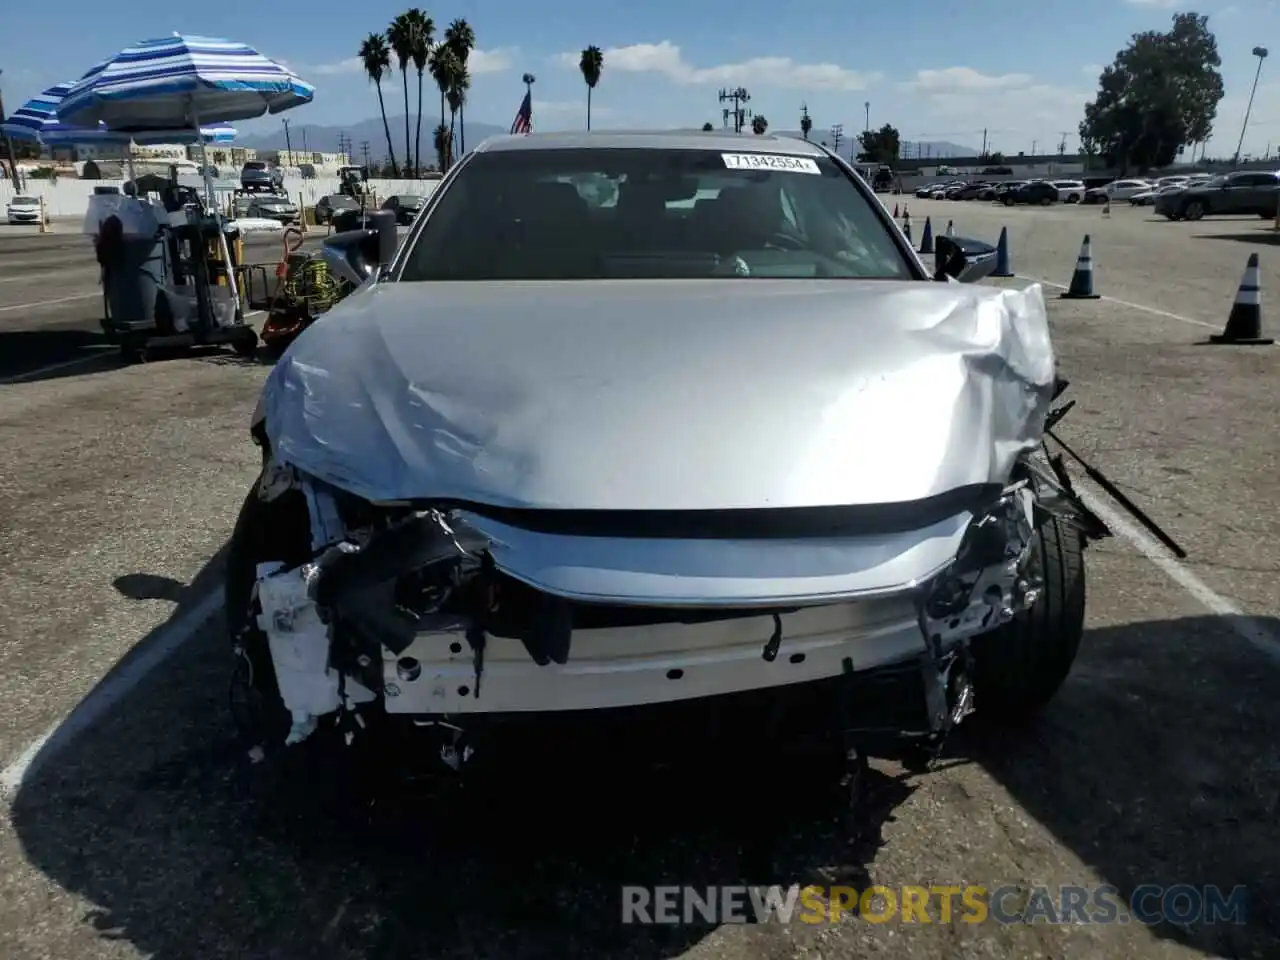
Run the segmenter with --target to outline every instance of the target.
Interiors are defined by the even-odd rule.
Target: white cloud
[[[332,63],[316,65],[304,68],[302,72],[323,76],[351,74],[361,73],[363,69],[362,63],[359,57],[352,57]]]
[[[928,95],[945,95],[987,90],[1024,88],[1032,83],[1033,79],[1029,74],[986,75],[968,67],[948,67],[950,68],[918,70],[913,79],[902,84],[903,88],[918,93]]]
[[[477,49],[473,50],[468,59],[468,68],[472,76],[495,73],[510,69],[517,52],[517,48],[498,48],[491,50]],[[363,73],[363,66],[359,57],[355,56],[331,63],[307,66],[298,71],[305,80],[308,73],[320,76],[351,75]],[[412,64],[409,70],[414,71]]]
[[[1125,0],[1129,5],[1134,6],[1158,9],[1171,9],[1179,5],[1179,0]]]
[[[865,89],[881,78],[879,74],[869,74],[847,69],[833,63],[801,64],[788,57],[760,57],[740,62],[698,68],[685,60],[679,46],[665,40],[658,43],[640,43],[603,50],[605,77],[612,71],[631,73],[657,73],[680,85],[724,85],[750,82],[751,86],[814,90],[853,91]],[[550,59],[557,65],[569,69],[577,69],[580,53],[561,53]]]
[[[501,72],[510,69],[518,53],[518,48],[496,48],[488,51],[477,48],[470,53],[468,60],[468,69],[473,76],[477,75]]]

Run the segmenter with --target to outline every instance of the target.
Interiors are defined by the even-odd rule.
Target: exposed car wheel
[[[1006,206],[1014,206],[1015,201],[1012,197],[1006,196],[1003,199],[1003,204]]]
[[[1079,203],[1080,199],[1079,195],[1074,194],[1070,194],[1066,199],[1066,203]]]
[[[1041,198],[1040,203],[1043,206],[1048,206],[1053,202],[1051,198],[1047,196]]]
[[[1185,219],[1193,221],[1201,219],[1207,211],[1204,202],[1197,200],[1192,200],[1184,208],[1182,212]]]
[[[974,660],[974,708],[979,718],[997,724],[1016,724],[1030,719],[1052,699],[1067,677],[1077,655],[1084,629],[1086,585],[1083,557],[1084,543],[1078,531],[1050,516],[1037,532],[1045,584],[1039,600],[1028,610],[1001,627],[971,641]]]

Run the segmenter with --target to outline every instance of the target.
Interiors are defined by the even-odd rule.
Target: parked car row
[[[1087,192],[1084,182],[1077,180],[1050,180],[1037,179],[1024,181],[953,181],[922,185],[914,193],[920,199],[977,200],[997,201],[1009,205],[1020,203],[1033,204],[1047,204],[1056,202],[1079,203],[1083,201]]]
[[[1246,171],[1215,177],[1203,178],[1178,186],[1165,187],[1153,199],[1154,212],[1171,220],[1199,220],[1205,216],[1220,215],[1255,215],[1267,219],[1276,218],[1280,196],[1280,172]]]
[[[343,194],[334,194],[320,198],[315,207],[315,221],[319,226],[332,223],[343,214],[357,212],[362,208],[359,200],[351,196]],[[409,226],[425,206],[426,197],[414,194],[397,194],[386,198],[380,205],[380,209],[394,211],[398,225]]]

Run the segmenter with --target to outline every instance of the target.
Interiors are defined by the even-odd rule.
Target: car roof
[[[561,149],[636,149],[703,150],[711,152],[762,152],[801,157],[827,157],[829,153],[818,144],[795,137],[769,134],[735,133],[728,131],[673,130],[669,131],[636,130],[631,131],[609,130],[611,131],[535,133],[524,135],[499,135],[487,139],[475,148],[477,153],[494,152],[513,152]]]

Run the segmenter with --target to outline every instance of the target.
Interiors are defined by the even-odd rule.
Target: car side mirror
[[[393,212],[379,211],[352,218],[355,222],[352,227],[327,238],[324,242],[321,255],[331,270],[355,286],[360,286],[394,258],[397,245],[397,231]]]
[[[965,283],[972,283],[989,276],[997,266],[997,248],[991,244],[968,238],[944,236],[935,238],[935,257],[936,271],[934,279],[942,282],[952,279]]]

